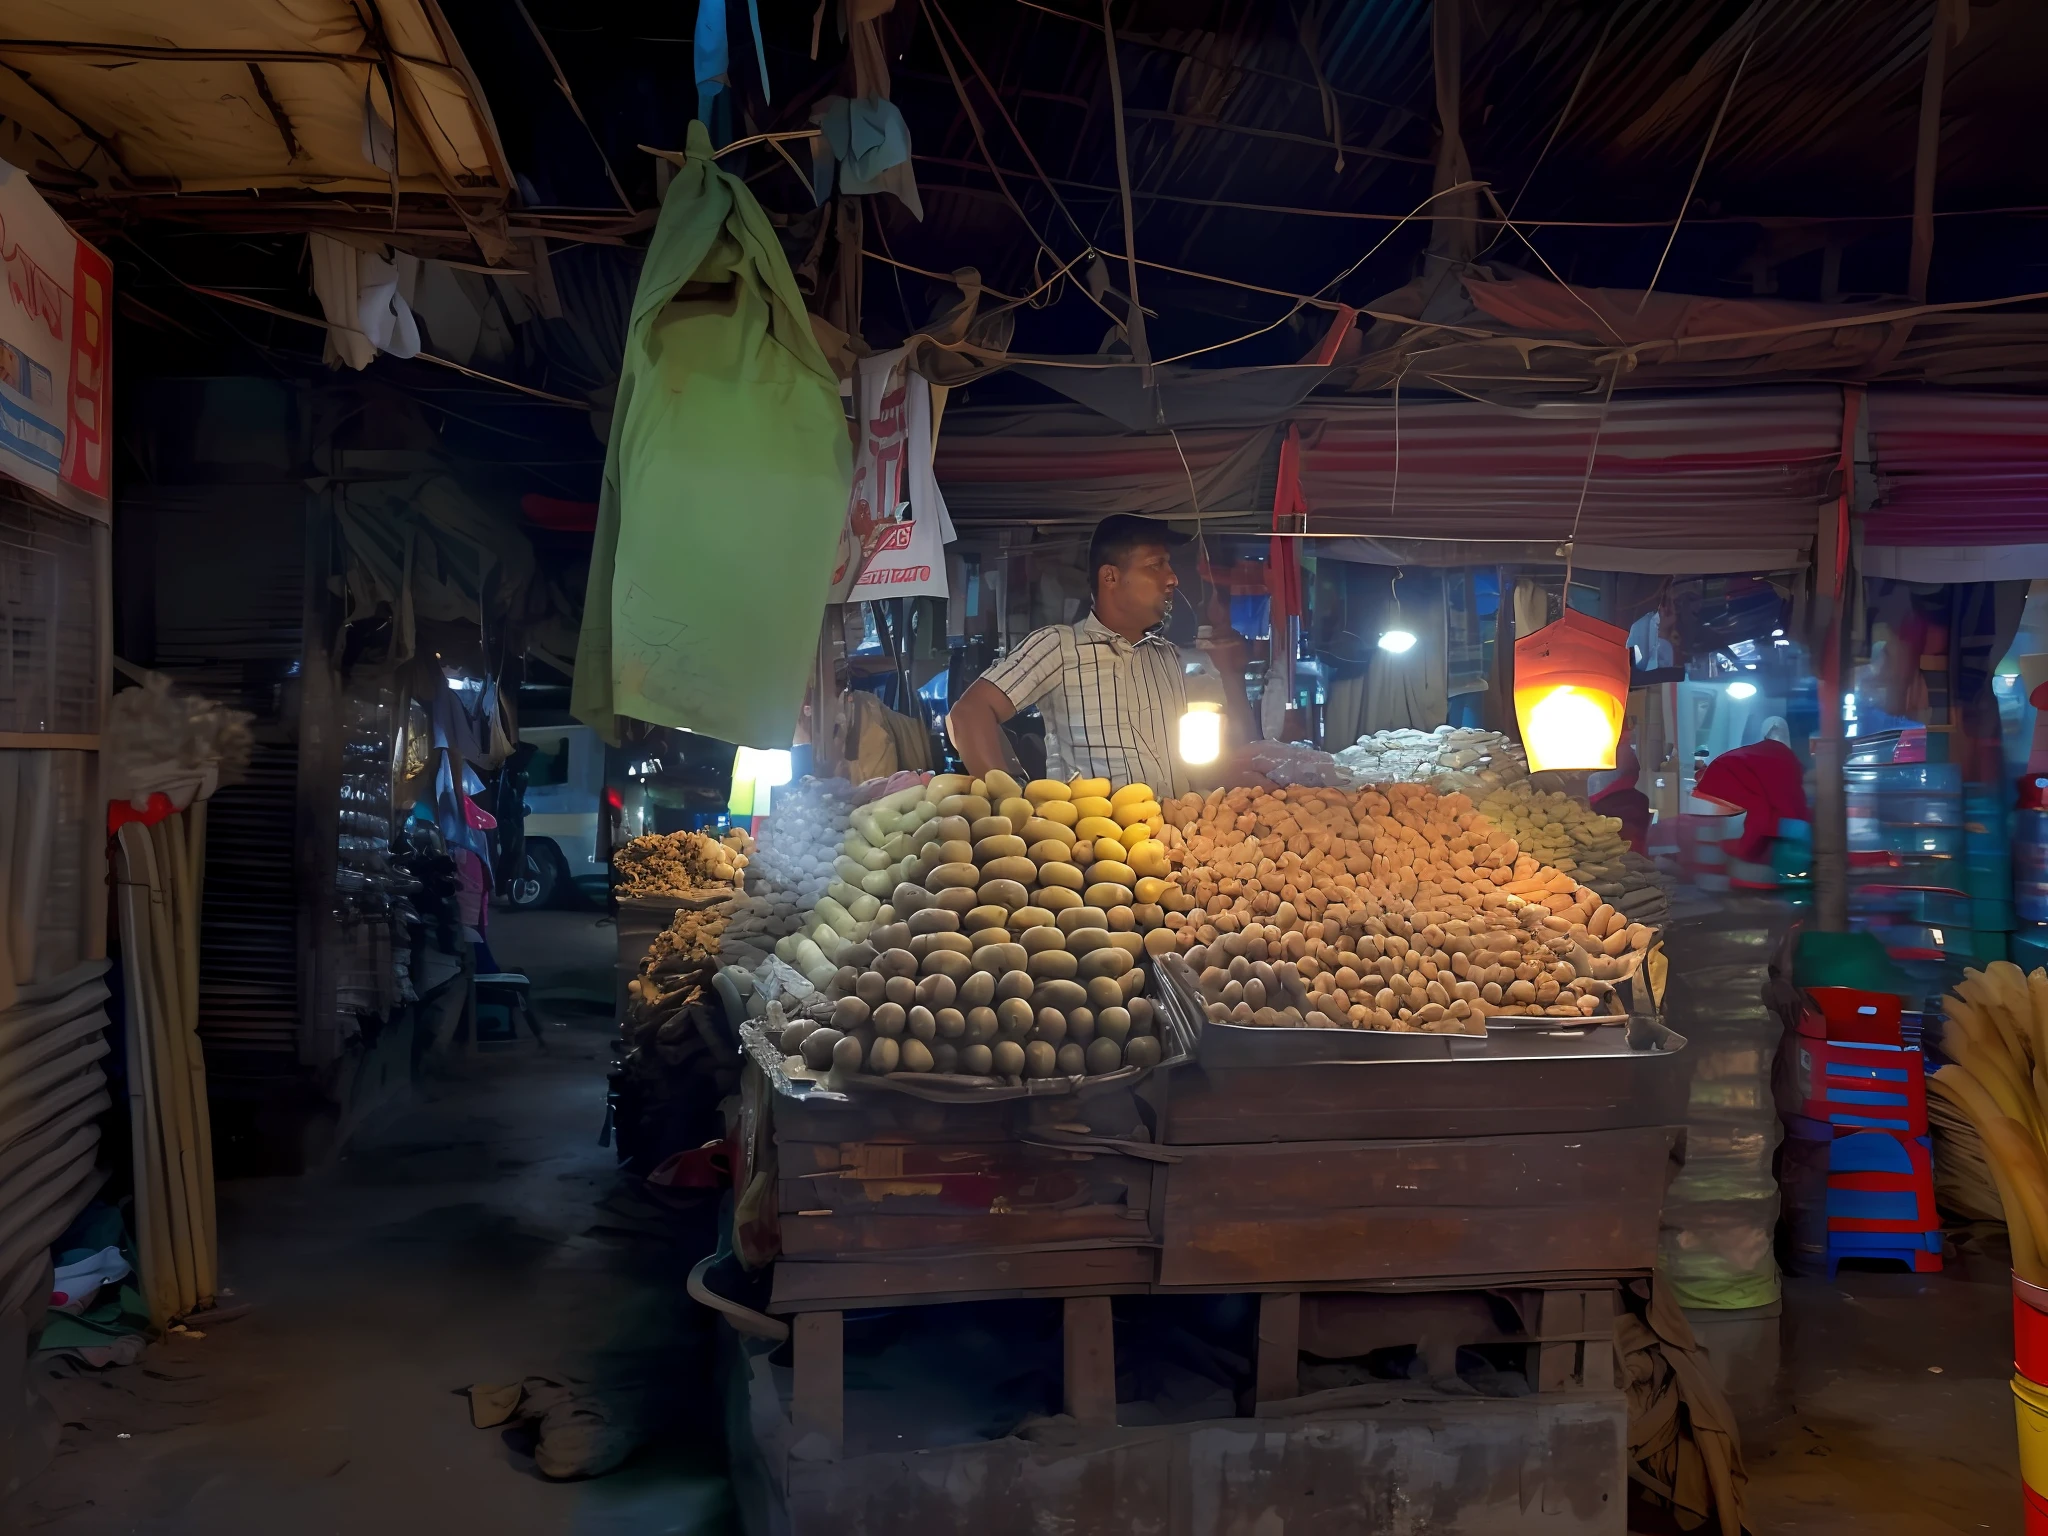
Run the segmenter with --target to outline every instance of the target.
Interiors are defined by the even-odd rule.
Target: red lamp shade
[[[1625,712],[1630,672],[1625,630],[1568,609],[1561,619],[1515,642],[1514,700],[1531,771],[1612,769]]]

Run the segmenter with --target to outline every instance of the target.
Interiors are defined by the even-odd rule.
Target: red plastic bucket
[[[2014,1363],[2017,1373],[2031,1381],[2048,1386],[2048,1289],[2025,1281],[2015,1274],[2012,1279],[2014,1331]]]

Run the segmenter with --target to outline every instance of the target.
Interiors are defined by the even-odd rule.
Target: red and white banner
[[[933,409],[930,382],[907,368],[907,351],[901,348],[858,361],[855,381],[862,432],[856,452],[849,506],[831,593],[833,602],[874,601],[895,597],[949,595],[944,546],[957,537],[932,471]]]
[[[70,509],[106,521],[110,516],[110,383],[112,272],[106,257],[76,236],[39,195],[25,173],[0,160],[0,361],[0,471]]]

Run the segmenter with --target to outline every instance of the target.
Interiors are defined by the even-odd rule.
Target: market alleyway
[[[486,1531],[495,1536],[710,1536],[730,1530],[711,1382],[709,1315],[686,1300],[682,1280],[712,1239],[715,1209],[657,1205],[598,1143],[613,1016],[609,1004],[614,932],[589,913],[493,914],[499,961],[532,975],[547,1037],[546,1051],[480,1059],[459,1078],[421,1081],[410,1104],[378,1118],[334,1167],[302,1178],[225,1181],[220,1191],[224,1275],[248,1313],[198,1339],[153,1345],[140,1364],[99,1373],[63,1371],[44,1388],[66,1422],[57,1460],[0,1518],[0,1531],[152,1536],[354,1536]],[[463,1387],[559,1373],[590,1379],[608,1400],[652,1416],[655,1444],[608,1478],[550,1484],[503,1431],[471,1428]]]
[[[225,1272],[246,1315],[197,1339],[156,1344],[138,1365],[96,1373],[61,1370],[44,1385],[65,1424],[57,1462],[0,1516],[0,1530],[83,1536],[423,1535],[479,1529],[500,1536],[722,1536],[733,1530],[711,1382],[711,1320],[684,1297],[683,1276],[713,1239],[710,1207],[659,1205],[596,1144],[608,1052],[613,931],[586,912],[495,915],[499,959],[532,975],[548,1034],[547,1051],[479,1059],[461,1078],[427,1078],[409,1103],[375,1121],[338,1165],[303,1178],[229,1181],[221,1189]],[[1838,1283],[1788,1282],[1786,1324],[1724,1329],[1711,1343],[1729,1353],[1751,1475],[1750,1508],[1760,1536],[2018,1536],[2020,1501],[2012,1433],[2007,1295],[1998,1265],[1969,1261],[1938,1277],[1846,1273]],[[609,1401],[643,1408],[654,1440],[615,1475],[582,1483],[548,1483],[512,1436],[471,1428],[461,1388],[557,1372],[592,1380]]]

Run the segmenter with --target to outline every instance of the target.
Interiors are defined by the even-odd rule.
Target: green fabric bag
[[[603,484],[572,696],[573,713],[615,743],[619,715],[759,748],[787,748],[795,733],[847,508],[852,451],[836,378],[824,359],[772,225],[743,183],[715,166],[706,127],[691,123],[684,163],[668,188],[631,311]]]

